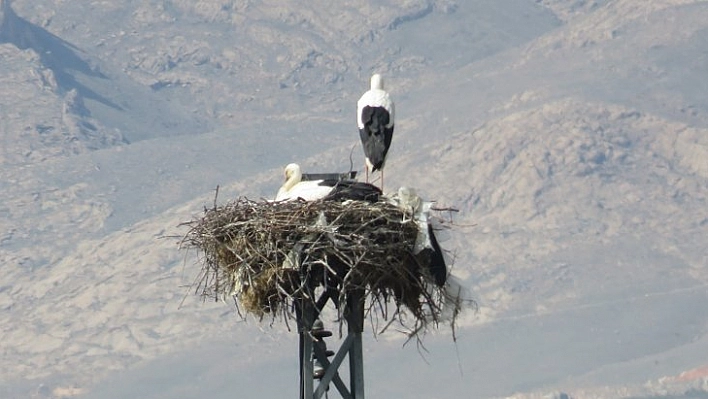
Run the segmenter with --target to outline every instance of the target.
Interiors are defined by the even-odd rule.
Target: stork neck
[[[294,186],[300,182],[302,178],[302,174],[300,170],[294,170],[290,175],[286,181],[283,186],[287,191],[291,190]]]

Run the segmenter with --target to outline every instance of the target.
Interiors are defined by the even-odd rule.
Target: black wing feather
[[[362,108],[361,117],[361,121],[364,126],[360,131],[360,137],[364,148],[364,152],[366,156],[372,164],[374,171],[381,169],[392,141],[393,131],[393,126],[387,127],[390,120],[390,113],[383,107],[376,107],[366,106]]]
[[[337,201],[355,200],[366,201],[373,203],[378,202],[382,192],[379,188],[371,184],[347,180],[335,182],[332,191],[322,200]]]
[[[432,248],[430,255],[430,259],[429,270],[431,275],[435,281],[436,285],[440,287],[444,286],[447,278],[447,269],[441,248],[435,236],[433,228],[431,224],[428,224],[428,232]]]

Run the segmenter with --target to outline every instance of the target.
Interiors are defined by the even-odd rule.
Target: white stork
[[[413,188],[401,187],[398,191],[397,195],[392,196],[388,201],[397,206],[418,225],[418,233],[414,247],[414,254],[424,253],[429,257],[428,270],[429,275],[437,286],[444,287],[448,277],[448,272],[442,248],[440,246],[436,237],[432,223],[429,217],[429,213],[433,203],[421,199]]]
[[[384,178],[383,170],[387,154],[391,144],[394,127],[394,104],[390,97],[389,93],[384,90],[384,84],[381,75],[375,73],[371,78],[371,88],[361,96],[357,103],[357,122],[364,151],[366,163],[366,181],[369,182],[369,172],[381,170],[381,188],[383,189]]]
[[[371,202],[377,202],[381,194],[381,190],[370,184],[347,180],[328,179],[322,180],[302,181],[302,171],[298,164],[292,163],[287,165],[284,171],[286,181],[279,190],[274,201],[298,200],[313,201],[321,199],[326,200],[340,201],[351,200],[363,200]]]

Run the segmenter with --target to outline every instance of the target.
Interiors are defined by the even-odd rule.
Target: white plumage
[[[293,200],[300,198],[306,201],[312,201],[324,198],[332,191],[332,186],[322,185],[323,180],[307,181],[302,182],[302,171],[298,164],[292,163],[287,165],[284,171],[286,181],[279,190],[275,198],[276,201]]]

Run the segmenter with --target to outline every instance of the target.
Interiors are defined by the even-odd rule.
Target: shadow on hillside
[[[108,99],[85,86],[77,81],[70,71],[78,72],[87,76],[105,79],[109,78],[93,67],[75,53],[81,50],[42,28],[32,24],[14,13],[7,0],[0,0],[0,44],[5,43],[11,44],[22,50],[31,49],[38,54],[43,65],[53,71],[58,86],[62,94],[74,89],[83,97],[92,99],[115,109],[122,110],[122,108]]]

